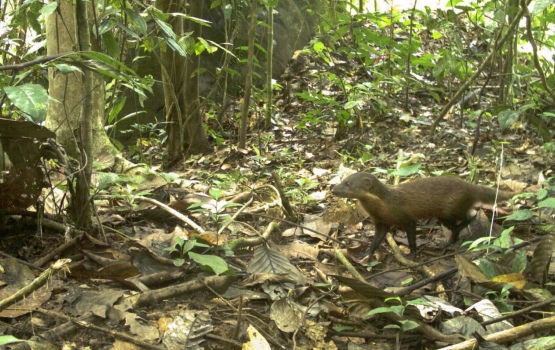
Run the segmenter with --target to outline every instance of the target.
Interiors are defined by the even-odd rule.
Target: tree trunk
[[[162,82],[164,93],[164,101],[166,113],[166,131],[168,138],[166,149],[166,155],[164,161],[164,167],[168,167],[181,157],[183,152],[183,123],[185,112],[185,101],[184,92],[186,59],[182,56],[173,50],[167,45],[163,45],[160,51],[160,55],[162,74]],[[156,7],[164,13],[171,13],[183,11],[184,6],[182,0],[157,0]],[[170,16],[167,23],[172,27],[175,34],[179,37],[184,34],[183,18],[179,16]]]
[[[203,115],[200,109],[199,90],[199,79],[200,55],[195,54],[194,50],[190,50],[188,59],[187,59],[185,80],[186,78],[185,90],[186,120],[185,124],[186,132],[185,145],[188,145],[187,151],[187,155],[200,154],[204,154],[209,152],[209,144],[203,123]],[[189,1],[190,16],[198,18],[202,18],[203,10],[203,1]],[[188,21],[187,32],[192,32],[192,37],[197,38],[201,36],[202,32],[202,28],[200,24],[192,21]]]
[[[265,124],[264,126],[266,130],[270,129],[272,125],[273,93],[272,84],[273,68],[273,63],[274,29],[274,7],[272,3],[267,6],[268,14],[268,29],[267,27],[268,34],[267,38],[268,38],[266,58],[267,62],[266,63],[266,111]]]
[[[253,0],[251,5],[250,16],[250,22],[248,32],[248,50],[245,77],[245,91],[243,101],[239,134],[239,139],[238,148],[246,148],[247,121],[248,123],[250,101],[252,86],[252,80],[254,65],[254,45],[256,21],[257,17],[256,12],[257,4],[257,0]]]
[[[46,120],[46,127],[56,131],[57,140],[66,150],[69,155],[79,161],[79,168],[76,174],[77,180],[74,195],[71,199],[71,216],[78,226],[85,228],[90,228],[92,224],[92,207],[90,199],[90,187],[93,157],[93,150],[98,151],[110,144],[102,126],[103,114],[103,106],[98,110],[93,110],[93,99],[99,99],[103,102],[103,90],[93,91],[93,75],[91,71],[75,72],[65,75],[54,68],[48,68],[50,97]],[[77,4],[70,2],[60,2],[58,10],[47,18],[47,55],[72,52],[76,50],[85,51],[90,51],[90,35],[87,12],[90,11],[90,2],[79,0]],[[93,129],[93,115],[95,124]]]
[[[187,149],[187,155],[207,153],[209,149],[209,144],[203,124],[203,120],[200,108],[198,85],[198,71],[200,63],[199,56],[195,54],[193,39],[201,35],[201,26],[189,20],[186,31],[182,17],[170,15],[168,23],[178,38],[183,38],[185,32],[191,32],[191,45],[187,52],[188,56],[184,57],[166,45],[162,48],[160,53],[162,68],[162,80],[164,92],[164,103],[165,101],[168,140],[166,157],[164,161],[164,168],[170,167],[183,156],[183,151]],[[183,1],[157,0],[156,7],[164,13],[176,13],[183,12],[185,8]],[[202,14],[203,1],[191,1],[188,7],[189,11],[188,15],[200,18]]]
[[[46,126],[56,132],[57,140],[66,150],[69,155],[78,159],[77,152],[77,139],[74,133],[79,127],[79,118],[84,97],[82,84],[83,80],[83,73],[75,72],[68,74],[63,74],[55,68],[49,68],[48,73],[50,97],[46,121]],[[77,49],[74,45],[78,42],[75,9],[73,2],[61,1],[58,10],[46,18],[47,55],[73,52]],[[116,160],[116,156],[119,152],[112,145],[104,130],[104,86],[102,78],[97,74],[93,74],[93,90],[86,92],[92,97],[92,155],[95,160],[107,166],[112,166]],[[87,8],[91,11],[90,2],[86,2]]]
[[[76,218],[78,226],[84,228],[92,228],[92,204],[90,198],[90,188],[92,173],[92,166],[93,158],[92,151],[93,143],[92,139],[93,135],[92,126],[92,98],[91,93],[93,89],[93,73],[87,69],[84,72],[82,83],[82,94],[83,98],[80,110],[80,119],[79,123],[80,127],[80,170],[77,174],[76,193],[76,198],[74,198],[73,207],[78,210],[79,214]],[[84,0],[77,0],[76,17],[78,42],[80,51],[87,52],[91,52],[91,47],[90,34],[88,22],[87,7],[88,2]]]

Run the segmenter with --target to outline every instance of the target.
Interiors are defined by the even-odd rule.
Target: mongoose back
[[[376,176],[366,172],[358,172],[346,178],[332,189],[333,194],[342,198],[355,198],[359,200],[363,207],[367,211],[375,225],[375,236],[369,249],[364,255],[372,254],[384,239],[387,232],[394,226],[406,232],[411,252],[410,256],[414,256],[416,252],[416,224],[419,219],[424,219],[435,217],[444,225],[451,230],[452,234],[447,244],[451,244],[456,241],[461,230],[470,223],[468,216],[469,210],[480,204],[494,204],[496,191],[492,188],[472,184],[451,176],[446,176],[418,179],[395,186],[386,185],[380,182]],[[499,191],[497,199],[506,200],[512,198],[513,192]]]

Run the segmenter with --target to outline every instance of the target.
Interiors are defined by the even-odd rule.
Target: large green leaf
[[[538,203],[538,207],[543,207],[554,208],[555,210],[555,199],[554,197],[550,197]]]
[[[185,58],[187,54],[179,45],[176,40],[176,36],[172,29],[169,25],[158,18],[154,17],[154,21],[158,27],[166,43],[171,49],[179,54]]]
[[[35,84],[23,84],[25,85],[13,86],[7,86],[3,88],[7,96],[13,104],[15,106],[20,109],[24,117],[28,120],[37,123],[43,122],[45,120],[48,103],[48,95],[46,90],[41,85]]]
[[[189,252],[188,254],[190,258],[199,264],[203,266],[209,267],[213,270],[216,275],[222,274],[229,270],[227,263],[221,258],[217,256],[213,255],[203,255],[192,252]]]
[[[0,345],[5,345],[15,343],[23,342],[26,340],[22,340],[15,337],[11,335],[4,335],[0,336]]]
[[[391,173],[393,174],[391,175],[404,177],[409,176],[418,173],[419,170],[422,165],[422,163],[416,163],[414,164],[410,164],[406,166],[404,166]]]
[[[520,210],[513,213],[507,217],[508,220],[512,220],[519,221],[526,220],[530,219],[533,215],[531,211],[528,209],[522,209],[524,210]]]

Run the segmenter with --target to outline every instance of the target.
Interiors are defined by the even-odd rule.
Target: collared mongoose
[[[472,184],[451,176],[444,176],[418,179],[395,186],[386,185],[380,182],[376,176],[366,172],[358,172],[346,178],[332,189],[333,194],[342,198],[357,198],[368,213],[375,225],[375,236],[369,249],[364,255],[372,254],[384,239],[389,229],[393,227],[403,230],[407,233],[411,257],[416,254],[416,224],[419,219],[436,218],[452,232],[448,245],[456,241],[461,230],[468,225],[471,221],[468,217],[469,210],[482,204],[493,204],[496,199],[496,189]],[[498,191],[497,200],[506,200],[511,198],[514,192]]]

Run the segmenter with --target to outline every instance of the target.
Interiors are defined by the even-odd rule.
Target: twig
[[[435,274],[427,267],[406,259],[400,251],[391,233],[386,234],[386,239],[393,251],[396,259],[403,264],[412,268],[415,268],[428,277],[435,276]],[[439,297],[443,299],[447,300],[447,296],[445,293],[445,289],[441,283],[436,286],[436,290],[439,294]]]
[[[38,59],[26,62],[19,64],[12,65],[0,66],[0,71],[8,70],[12,70],[17,71],[31,66],[48,62],[56,59],[67,54],[57,54],[50,56],[42,57]]]
[[[360,274],[352,265],[345,256],[339,249],[335,249],[334,251],[336,259],[340,261],[352,275],[354,278],[362,282],[366,283],[366,280]]]
[[[488,342],[505,343],[517,340],[521,340],[529,335],[539,334],[544,331],[552,330],[555,324],[555,316],[527,323],[520,326],[484,336],[483,338]],[[476,349],[478,344],[476,340],[472,339],[450,346],[439,349],[440,350],[453,350]]]
[[[510,313],[503,316],[482,322],[480,324],[485,327],[485,326],[503,321],[529,312],[551,304],[555,303],[555,298],[551,298],[546,300],[542,302],[535,303],[532,305],[526,308],[524,308],[515,312]]]
[[[187,217],[176,210],[154,199],[141,196],[138,196],[134,198],[137,201],[142,201],[150,203],[155,205],[159,207],[173,215],[186,223],[196,230],[198,233],[203,234],[205,233],[204,229],[203,229],[194,222]]]
[[[234,240],[228,244],[229,249],[233,251],[240,248],[249,246],[247,247],[257,246],[266,242],[270,235],[273,231],[278,225],[277,221],[272,221],[268,226],[265,231],[260,237],[252,238],[242,238]]]
[[[42,266],[46,264],[47,262],[51,260],[56,256],[60,254],[67,249],[75,245],[83,238],[84,234],[80,234],[80,235],[68,241],[62,245],[58,247],[46,255],[34,262],[34,264],[38,266]]]
[[[18,291],[14,294],[4,300],[0,301],[0,311],[4,310],[10,306],[24,299],[43,286],[48,282],[50,278],[53,274],[61,269],[65,268],[67,264],[72,261],[69,259],[61,259],[52,264],[50,268],[45,271],[31,283]]]
[[[274,171],[272,171],[271,174],[275,185],[281,199],[282,205],[285,211],[287,218],[291,221],[296,222],[299,220],[298,219],[290,203],[283,190],[283,186],[281,182],[281,180],[278,174]]]
[[[254,200],[254,197],[252,197],[232,216],[232,220],[230,220],[226,223],[218,230],[218,234],[221,234],[231,223],[235,222],[236,218],[243,212],[245,211],[248,206],[250,206]]]

